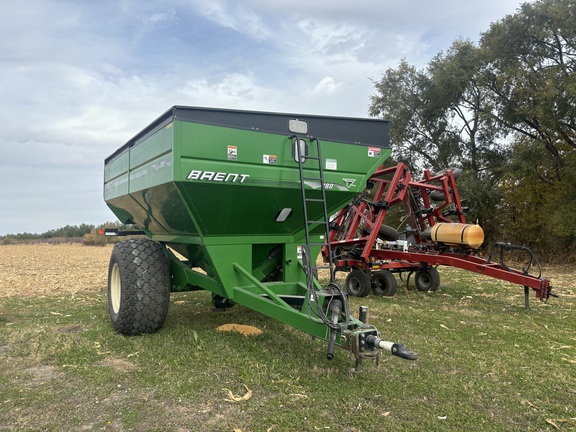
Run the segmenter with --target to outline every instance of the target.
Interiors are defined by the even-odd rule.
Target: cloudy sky
[[[522,2],[517,0],[464,1],[460,0],[241,0],[24,0],[1,2],[0,15],[0,235],[24,232],[40,233],[67,225],[98,224],[115,219],[102,199],[103,160],[172,105],[186,105],[300,113],[366,117],[373,84],[388,67],[395,67],[402,58],[420,68],[459,37],[476,41],[491,23],[515,12]]]

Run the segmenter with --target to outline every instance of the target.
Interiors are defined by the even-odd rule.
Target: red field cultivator
[[[539,263],[530,249],[505,243],[495,243],[487,259],[480,256],[478,249],[484,241],[484,233],[479,225],[466,223],[465,214],[468,209],[462,206],[456,184],[459,170],[448,170],[435,174],[425,171],[423,180],[415,181],[405,164],[401,163],[393,167],[378,170],[368,180],[366,189],[349,204],[338,212],[330,224],[330,248],[337,271],[349,272],[346,281],[347,290],[352,295],[363,297],[373,293],[378,295],[393,296],[397,289],[397,281],[393,273],[408,274],[407,285],[413,273],[416,289],[423,291],[435,291],[441,285],[437,265],[452,266],[524,286],[525,306],[529,310],[529,293],[530,287],[541,301],[547,301],[552,294],[549,281],[542,277]],[[527,255],[528,263],[526,269],[518,270],[505,264],[504,259],[507,251],[521,251]],[[401,209],[391,207],[403,205],[405,211],[400,226],[406,226],[402,232],[384,224],[386,216]],[[325,245],[322,251],[324,260],[328,262],[329,248]],[[538,267],[538,275],[529,273],[533,266]]]

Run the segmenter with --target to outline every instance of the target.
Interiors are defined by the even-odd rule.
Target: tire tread
[[[118,314],[114,314],[110,306],[110,312],[113,325],[116,331],[125,335],[135,335],[155,332],[163,326],[168,312],[170,293],[170,273],[169,262],[164,247],[160,243],[143,238],[125,240],[115,246],[110,261],[110,270],[115,262],[120,267],[121,291],[121,300]]]

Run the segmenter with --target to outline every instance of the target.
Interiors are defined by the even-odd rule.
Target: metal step
[[[329,217],[327,212],[326,193],[322,163],[321,148],[319,139],[314,138],[310,138],[310,142],[316,142],[316,156],[301,155],[298,151],[297,158],[299,167],[301,191],[305,226],[305,232],[306,250],[309,251],[311,246],[318,247],[328,246],[329,266],[314,267],[311,261],[311,257],[306,254],[305,259],[304,268],[309,269],[307,275],[307,286],[312,290],[314,280],[313,269],[317,269],[321,268],[330,270],[330,283],[334,283],[335,266],[333,260],[329,239],[330,229]],[[326,242],[320,243],[310,241],[310,237],[311,225],[325,225],[325,230]],[[308,207],[309,203],[322,203],[322,207],[323,211],[321,220],[310,220],[308,217],[309,209]],[[320,183],[321,198],[309,198],[307,194],[311,191],[305,187],[305,181],[315,181]],[[305,177],[303,164],[308,160],[314,160],[318,161],[315,174],[319,177]],[[307,167],[309,172],[313,167]]]

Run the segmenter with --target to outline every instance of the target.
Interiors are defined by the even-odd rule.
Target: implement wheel
[[[427,269],[417,270],[415,274],[415,282],[416,288],[420,291],[431,292],[435,291],[439,288],[440,284],[440,276],[436,268],[429,268]]]
[[[227,309],[232,307],[236,304],[233,301],[227,298],[220,296],[221,295],[212,294],[212,302],[215,308],[218,309]]]
[[[108,279],[108,303],[110,316],[114,329],[122,334],[131,336],[146,333],[152,333],[160,329],[163,325],[167,316],[169,306],[171,278],[169,261],[164,248],[161,244],[146,238],[139,238],[124,241],[115,245],[110,259]]]
[[[379,229],[378,236],[381,240],[388,241],[394,241],[399,240],[400,236],[399,232],[395,229],[387,225],[382,225]]]
[[[371,291],[371,283],[370,278],[367,273],[361,270],[355,269],[350,272],[347,277],[345,283],[348,293],[353,296],[360,297],[365,297],[369,295]]]
[[[372,273],[372,290],[375,295],[391,297],[395,295],[397,288],[398,284],[396,279],[393,274],[387,270],[375,272]]]

